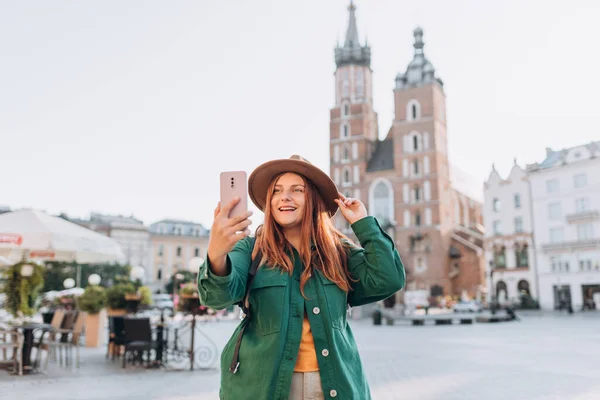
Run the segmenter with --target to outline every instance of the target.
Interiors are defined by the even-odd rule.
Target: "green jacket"
[[[373,217],[366,217],[354,223],[352,228],[362,247],[354,247],[349,251],[348,268],[354,278],[358,278],[358,282],[352,282],[352,289],[348,294],[318,271],[307,282],[304,289],[307,300],[301,295],[299,282],[303,264],[294,249],[294,274],[283,273],[278,269],[260,267],[254,279],[249,298],[252,316],[248,321],[242,320],[225,346],[221,356],[221,379],[220,398],[227,400],[255,400],[288,399],[293,371],[295,366],[301,338],[304,313],[308,315],[317,355],[322,386],[326,398],[367,400],[371,398],[370,393],[351,328],[347,322],[347,306],[357,306],[382,300],[402,289],[405,283],[405,271],[392,239],[386,234]],[[228,255],[228,263],[232,269],[229,275],[221,277],[211,273],[208,260],[200,267],[198,283],[201,304],[217,309],[223,309],[241,300],[245,293],[247,276],[251,261],[252,237],[240,241]],[[239,355],[239,370],[234,374],[229,371],[238,332],[245,323],[249,324],[244,334]]]

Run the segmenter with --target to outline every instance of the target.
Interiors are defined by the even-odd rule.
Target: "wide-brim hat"
[[[334,216],[338,209],[335,199],[339,198],[338,190],[334,182],[327,174],[304,158],[297,155],[293,155],[288,159],[279,159],[266,162],[258,166],[251,174],[248,180],[248,185],[249,195],[253,203],[263,212],[265,208],[268,188],[272,180],[281,173],[290,172],[296,173],[301,175],[312,182],[317,189],[325,204],[330,216]]]

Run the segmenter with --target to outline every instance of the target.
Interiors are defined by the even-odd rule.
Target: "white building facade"
[[[540,289],[540,305],[545,309],[558,309],[570,306],[577,310],[590,307],[600,308],[600,142],[588,144],[558,151],[547,150],[546,159],[541,163],[528,166],[528,174],[531,187],[534,230]]]
[[[484,186],[484,206],[483,217],[485,228],[485,238],[484,242],[486,262],[488,270],[488,301],[492,300],[494,296],[501,304],[512,303],[519,303],[524,295],[528,295],[534,299],[538,298],[539,290],[539,283],[536,278],[534,237],[531,217],[530,190],[528,179],[525,170],[518,166],[516,161],[508,177],[503,180],[494,167]]]

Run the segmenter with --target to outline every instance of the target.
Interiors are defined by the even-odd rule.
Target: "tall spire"
[[[350,64],[370,66],[370,50],[369,45],[361,46],[359,39],[355,12],[356,10],[356,6],[352,0],[351,1],[348,7],[349,15],[349,20],[344,45],[343,47],[336,47],[335,52],[335,60],[338,67]]]
[[[345,40],[344,47],[351,48],[356,47],[360,47],[357,26],[355,13],[356,7],[353,2],[352,0],[348,7],[349,13],[349,22]]]

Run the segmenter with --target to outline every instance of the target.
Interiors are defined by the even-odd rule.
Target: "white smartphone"
[[[233,198],[238,197],[242,200],[230,211],[229,218],[230,218],[242,215],[248,211],[247,179],[247,175],[245,171],[225,171],[220,173],[220,204],[221,208],[230,202]]]

